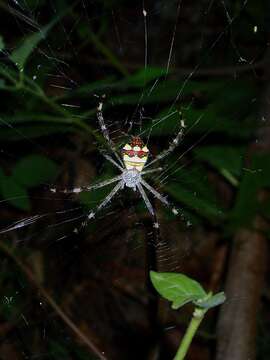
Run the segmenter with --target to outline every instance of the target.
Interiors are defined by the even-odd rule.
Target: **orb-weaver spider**
[[[157,191],[143,179],[143,175],[155,172],[161,171],[163,168],[145,169],[169,155],[177,146],[182,138],[185,125],[183,120],[181,120],[181,129],[168,148],[155,157],[153,160],[146,164],[148,159],[149,151],[147,147],[143,142],[140,137],[136,136],[132,137],[130,142],[126,144],[121,151],[121,157],[116,149],[115,145],[110,136],[103,117],[103,102],[100,102],[97,108],[97,117],[101,131],[115,158],[105,154],[104,157],[120,170],[121,174],[117,176],[90,186],[80,187],[74,188],[70,190],[64,190],[65,193],[79,193],[85,191],[89,191],[104,187],[113,183],[117,183],[111,191],[97,207],[94,211],[90,211],[87,216],[87,220],[94,218],[97,212],[106,206],[118,192],[120,190],[124,188],[125,186],[139,192],[149,212],[155,220],[154,223],[154,227],[159,228],[154,209],[145,191],[145,189],[151,193],[166,206],[172,210],[173,214],[177,215],[179,212],[164,196]],[[51,191],[55,192],[56,188],[52,188]]]

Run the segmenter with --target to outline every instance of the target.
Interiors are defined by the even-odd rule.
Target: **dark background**
[[[155,298],[148,281],[149,267],[155,265],[158,271],[179,271],[196,279],[207,289],[216,292],[225,289],[227,296],[226,304],[209,312],[194,341],[187,358],[193,360],[227,360],[270,359],[269,288],[267,262],[270,207],[268,189],[270,184],[269,137],[269,6],[267,1],[139,1],[67,1],[20,0],[16,1],[0,1],[0,151],[1,238],[0,247],[0,359],[95,359],[93,344],[109,359],[172,359],[190,318],[192,308],[188,306],[178,311],[171,310],[167,301],[161,304],[161,312],[157,318],[154,306]],[[178,217],[174,216],[151,196],[161,226],[160,233],[153,232],[151,218],[138,194],[125,189],[91,223],[81,226],[87,215],[108,193],[109,188],[74,195],[50,192],[51,187],[62,189],[88,185],[114,176],[118,172],[101,154],[110,151],[103,139],[96,118],[96,108],[100,96],[105,95],[104,114],[109,132],[119,148],[129,141],[131,135],[140,134],[149,147],[152,157],[167,147],[180,128],[180,120],[184,118],[186,125],[183,140],[178,148],[162,162],[163,173],[147,178],[153,186],[168,197],[181,211]],[[144,7],[148,16],[142,16]]]

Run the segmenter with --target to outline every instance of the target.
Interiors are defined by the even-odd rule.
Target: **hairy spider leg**
[[[106,154],[102,154],[105,158],[113,164],[119,169],[122,171],[124,171],[124,168],[117,163],[112,157]]]
[[[95,217],[96,213],[100,210],[107,205],[120,189],[124,187],[124,181],[122,180],[118,182],[118,183],[106,197],[97,207],[95,211],[92,211],[88,213],[87,219],[89,220]]]
[[[123,162],[116,150],[115,147],[115,145],[111,138],[110,138],[108,129],[107,129],[103,115],[103,102],[101,101],[98,106],[97,109],[97,117],[101,131],[104,137],[115,156],[121,165],[124,166]]]
[[[158,161],[163,159],[166,157],[175,150],[175,149],[179,144],[181,141],[183,137],[185,125],[184,120],[181,120],[181,128],[174,139],[173,140],[170,144],[168,148],[169,149],[166,149],[159,154],[151,161],[147,164],[146,164],[145,168],[153,164]]]
[[[152,216],[153,220],[153,226],[155,229],[159,229],[159,223],[154,209],[150,201],[141,184],[138,184],[137,187],[148,210]]]
[[[88,186],[78,187],[71,189],[58,190],[55,188],[51,188],[50,191],[56,193],[56,192],[65,193],[79,193],[85,191],[89,191],[97,189],[113,183],[122,179],[122,175],[120,175],[104,181],[102,181],[96,184]]]
[[[154,215],[154,210],[151,203],[146,194],[143,188],[140,183],[136,185],[138,186],[137,187],[140,193],[140,194],[142,197],[148,210],[153,217]]]
[[[138,184],[137,187],[144,202],[148,210],[152,216],[153,218],[153,227],[156,229],[160,228],[159,227],[159,225],[155,211],[150,201],[141,184]]]
[[[158,192],[155,189],[142,179],[141,180],[141,184],[147,189],[159,200],[165,205],[169,208],[171,208],[172,211],[174,215],[178,215],[179,213],[179,211],[171,204],[170,203],[167,199]]]

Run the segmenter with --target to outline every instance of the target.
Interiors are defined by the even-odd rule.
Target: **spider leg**
[[[148,197],[140,183],[136,185],[144,202],[153,219],[153,226],[156,230],[157,229],[159,228],[159,224],[157,219],[156,214],[152,205]]]
[[[148,190],[159,200],[166,206],[172,210],[173,214],[178,215],[179,211],[162,195],[146,182],[142,179],[141,180],[141,184]]]
[[[106,159],[116,166],[116,167],[122,171],[125,169],[117,163],[112,157],[106,154],[102,154]]]
[[[58,192],[65,193],[79,193],[85,191],[89,191],[93,190],[106,186],[115,182],[121,180],[122,176],[120,175],[104,181],[102,181],[96,184],[88,186],[79,187],[71,189],[58,190],[55,188],[51,188],[50,191],[54,193]]]
[[[146,163],[145,168],[153,164],[158,161],[163,159],[168,156],[171,152],[173,152],[176,147],[178,146],[181,141],[182,140],[185,126],[184,120],[181,120],[181,128],[180,130],[169,146],[168,149],[166,149],[159,154],[151,161],[147,164]]]
[[[158,168],[146,170],[141,172],[141,175],[149,174],[150,173],[162,171],[164,169],[161,167]]]
[[[102,208],[106,206],[106,204],[110,202],[111,200],[122,187],[123,189],[124,183],[124,181],[122,180],[118,182],[118,183],[112,190],[105,198],[97,207],[95,211],[90,211],[87,217],[88,220],[94,218],[97,212],[102,209]]]
[[[115,145],[111,138],[110,138],[108,129],[107,129],[103,115],[103,101],[101,101],[98,106],[97,109],[97,117],[101,131],[103,135],[103,136],[107,142],[113,153],[121,165],[124,166],[123,162],[116,150],[115,147]]]
[[[140,194],[142,197],[148,210],[153,217],[154,215],[154,210],[151,203],[146,194],[142,186],[140,185],[142,184],[137,184],[137,187],[140,193]]]

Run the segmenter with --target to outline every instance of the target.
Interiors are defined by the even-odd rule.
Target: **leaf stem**
[[[193,338],[199,326],[202,321],[207,310],[199,308],[195,308],[193,315],[185,334],[181,342],[177,352],[173,360],[183,360],[185,357],[189,348]]]

